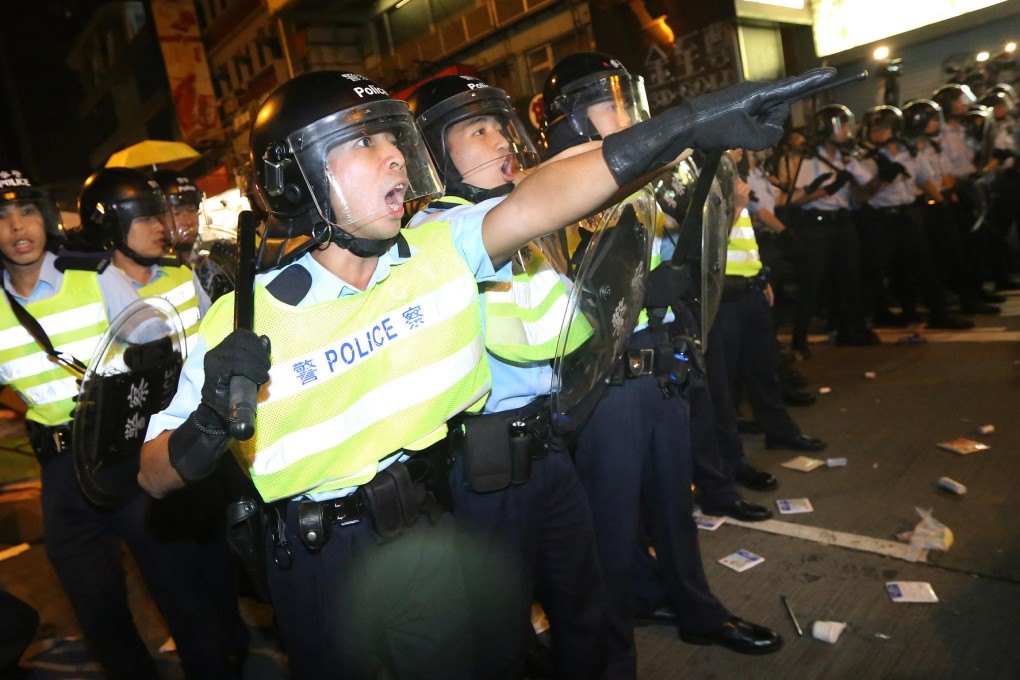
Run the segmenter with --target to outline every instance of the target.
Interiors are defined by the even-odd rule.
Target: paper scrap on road
[[[778,509],[781,514],[791,514],[808,513],[813,512],[813,507],[809,499],[805,498],[796,498],[792,499],[784,499],[776,500],[776,504]]]
[[[825,465],[825,461],[804,456],[798,456],[781,464],[782,467],[805,472],[810,472],[821,466]]]
[[[961,455],[968,455],[977,452],[989,449],[989,445],[969,439],[961,437],[953,440],[938,443],[937,446],[942,449],[957,453]]]
[[[726,522],[726,518],[701,514],[695,514],[694,518],[697,526],[700,529],[708,531],[715,531]]]
[[[763,562],[764,558],[749,551],[745,550],[740,550],[718,560],[719,563],[737,572],[743,572]]]
[[[893,602],[902,603],[935,603],[939,601],[930,583],[925,582],[903,581],[896,581],[892,582],[886,582],[885,587]]]

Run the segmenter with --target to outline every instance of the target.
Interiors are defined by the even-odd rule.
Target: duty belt
[[[841,215],[845,215],[848,211],[844,209],[829,211],[812,209],[803,211],[803,217],[807,219],[810,222],[821,222],[838,221]]]
[[[879,207],[871,207],[869,208],[884,215],[897,215],[905,213],[908,206],[904,205],[899,206]]]

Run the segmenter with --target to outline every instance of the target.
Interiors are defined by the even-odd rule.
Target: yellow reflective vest
[[[748,211],[744,209],[736,221],[730,232],[727,250],[727,258],[725,274],[729,276],[754,277],[762,270],[762,264],[751,220]]]
[[[160,266],[159,268],[165,275],[139,289],[138,293],[140,297],[158,296],[163,298],[175,307],[183,322],[189,351],[194,347],[200,324],[200,316],[199,301],[191,270],[184,266]]]
[[[59,425],[68,421],[74,405],[73,397],[78,394],[77,375],[70,369],[53,361],[42,347],[20,323],[4,297],[0,310],[0,382],[12,388],[27,405],[26,419],[49,426]],[[68,270],[63,273],[61,288],[56,294],[46,299],[25,304],[25,309],[40,323],[56,349],[87,363],[91,358],[108,323],[96,271]]]
[[[479,411],[491,386],[481,329],[476,279],[456,249],[447,222],[431,222],[404,234],[414,253],[410,260],[390,269],[387,278],[363,293],[296,308],[278,300],[258,283],[255,288],[255,332],[270,337],[272,353],[270,381],[260,389],[254,437],[236,445],[235,454],[266,501],[360,485],[374,477],[378,461],[401,449],[419,450],[446,436],[446,421],[462,411]],[[214,348],[233,328],[233,295],[219,298],[202,321],[201,333],[208,348]]]

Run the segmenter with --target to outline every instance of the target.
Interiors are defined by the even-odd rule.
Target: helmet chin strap
[[[154,257],[143,257],[125,244],[121,244],[115,248],[140,265],[147,267],[157,264],[162,258],[162,256]]]
[[[514,185],[511,181],[491,189],[483,189],[466,183],[456,170],[451,170],[447,172],[446,194],[466,199],[476,204],[488,199],[507,195],[513,190]]]

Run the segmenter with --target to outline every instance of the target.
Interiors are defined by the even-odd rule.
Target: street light
[[[990,56],[989,52],[983,51],[977,54],[975,58],[977,62],[984,62],[988,60]]]
[[[882,61],[888,58],[890,51],[887,46],[879,46],[874,50],[873,54],[873,58],[877,61]]]
[[[1005,45],[1004,50],[1007,53],[1011,53],[1015,52],[1017,46],[1016,42],[1011,41]]]

